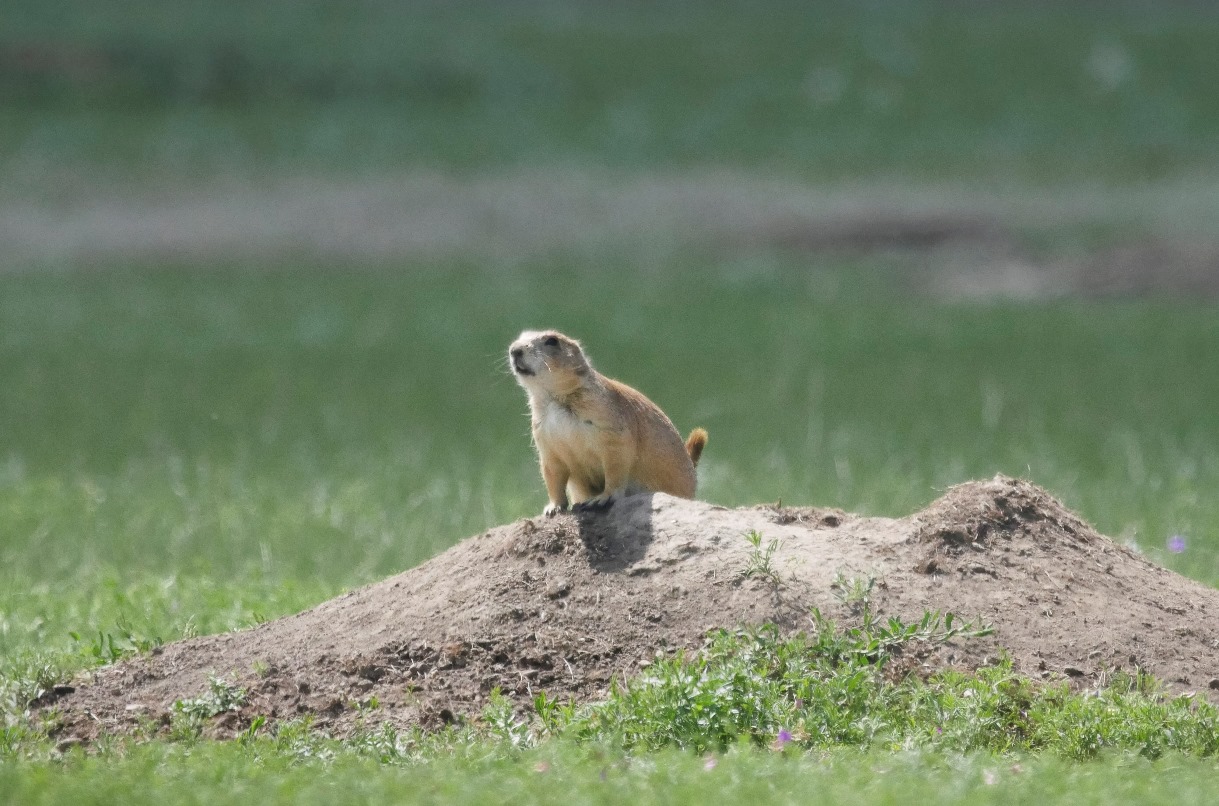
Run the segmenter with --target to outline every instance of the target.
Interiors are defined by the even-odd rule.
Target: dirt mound
[[[1024,481],[998,477],[955,487],[925,510],[905,519],[855,517],[836,510],[762,507],[735,510],[661,495],[628,497],[606,512],[523,520],[468,539],[423,565],[300,613],[241,632],[180,641],[59,688],[40,705],[58,710],[62,735],[84,738],[167,723],[174,701],[200,696],[212,674],[248,689],[247,704],[209,728],[216,736],[232,735],[261,713],[270,721],[312,715],[317,726],[342,735],[358,723],[358,703],[377,697],[376,720],[433,726],[479,712],[494,686],[523,703],[538,691],[583,701],[604,697],[613,677],[630,675],[659,654],[699,646],[709,629],[772,621],[791,631],[807,627],[811,607],[845,623],[858,618],[842,592],[844,580],[873,578],[871,602],[877,612],[914,621],[930,609],[993,624],[994,636],[945,644],[917,659],[920,668],[975,667],[1005,649],[1025,674],[1093,686],[1115,670],[1146,669],[1177,691],[1198,691],[1219,700],[1219,592],[1163,569],[1100,535],[1042,490]],[[779,541],[768,566],[777,577],[743,572],[765,564],[745,535],[760,532],[762,550]]]

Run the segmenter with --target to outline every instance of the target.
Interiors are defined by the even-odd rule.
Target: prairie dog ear
[[[575,371],[577,375],[587,375],[591,370],[591,365],[584,352],[581,343],[574,339],[558,334],[564,344],[564,351],[574,359],[575,367]]]

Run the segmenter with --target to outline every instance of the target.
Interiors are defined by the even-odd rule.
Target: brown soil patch
[[[248,704],[209,728],[217,736],[230,736],[261,713],[271,722],[312,714],[317,727],[342,735],[359,725],[358,701],[378,698],[377,721],[432,726],[479,713],[494,686],[526,705],[536,691],[584,702],[604,697],[614,677],[630,676],[658,654],[699,647],[710,629],[773,621],[787,631],[807,628],[812,607],[844,623],[856,618],[834,593],[835,576],[878,578],[872,599],[880,613],[915,620],[931,609],[993,624],[994,636],[945,644],[920,659],[922,670],[951,666],[973,669],[1005,648],[1022,673],[1092,687],[1116,670],[1146,669],[1176,691],[1194,691],[1219,700],[1219,591],[1167,571],[1094,531],[1041,489],[1025,481],[998,477],[954,487],[923,511],[902,519],[858,517],[835,510],[762,507],[735,510],[658,495],[627,498],[606,512],[524,520],[469,538],[423,565],[294,615],[246,631],[180,641],[138,658],[98,670],[40,703],[59,712],[61,736],[91,739],[104,732],[128,732],[143,724],[166,725],[174,701],[199,696],[213,674],[249,689]],[[773,560],[782,583],[743,577],[751,548],[743,536],[752,530],[783,542]]]

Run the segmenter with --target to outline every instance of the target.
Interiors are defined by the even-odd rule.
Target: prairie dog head
[[[583,378],[593,370],[577,341],[553,330],[539,331],[525,331],[509,347],[509,360],[518,382],[530,393],[546,393],[557,396],[570,394],[583,385]]]

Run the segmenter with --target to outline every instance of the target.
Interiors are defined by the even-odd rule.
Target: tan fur
[[[554,330],[525,332],[509,347],[509,362],[529,398],[533,436],[550,500],[543,513],[551,515],[568,507],[604,507],[623,495],[646,491],[666,493],[692,499],[696,489],[695,467],[707,442],[707,431],[696,427],[684,444],[679,433],[663,411],[637,390],[598,373],[589,363],[578,342]]]

